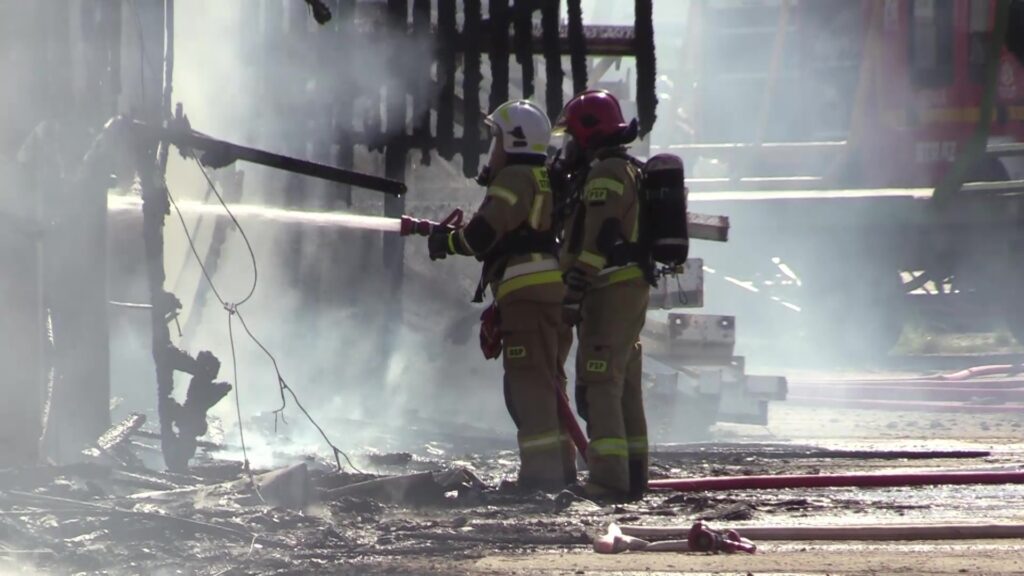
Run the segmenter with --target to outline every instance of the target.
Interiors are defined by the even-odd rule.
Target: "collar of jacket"
[[[600,149],[594,153],[594,158],[590,163],[591,168],[599,162],[609,158],[617,157],[620,158],[629,158],[628,148],[624,146],[618,146],[616,147],[609,147]]]
[[[507,154],[506,166],[517,165],[544,166],[546,163],[547,159],[545,155],[533,154]]]

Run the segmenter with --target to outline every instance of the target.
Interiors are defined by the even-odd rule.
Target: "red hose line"
[[[567,430],[582,459],[586,462],[587,454],[588,440],[586,435],[581,429],[573,411],[569,404],[568,396],[563,389],[556,384],[555,389],[559,416]]]
[[[806,526],[747,526],[736,529],[745,537],[758,541],[822,541],[854,540],[865,541],[981,539],[1024,538],[1024,524],[930,524],[893,525],[877,524],[873,525]],[[627,537],[648,539],[687,537],[691,526],[677,526],[655,527],[625,525],[617,528],[618,534]]]
[[[730,490],[746,490],[835,487],[889,487],[980,484],[1024,484],[1024,472],[941,472],[919,473],[796,475],[723,477],[651,480],[649,486],[653,489],[668,489],[684,492]]]
[[[799,388],[813,388],[824,389],[854,387],[866,390],[891,387],[911,390],[919,388],[961,388],[975,386],[991,389],[1024,389],[1024,377],[988,379],[974,383],[968,383],[956,380],[942,380],[934,378],[912,379],[886,379],[866,380],[840,379],[788,380],[790,389]]]
[[[942,380],[951,380],[956,381],[969,379],[982,376],[1011,374],[1022,370],[1022,366],[1018,365],[1004,364],[1006,365],[994,365],[978,366],[952,373],[938,376]]]
[[[953,388],[949,387],[929,388],[908,388],[899,386],[887,387],[880,386],[867,388],[851,386],[833,386],[816,388],[789,385],[788,393],[797,396],[810,396],[843,399],[868,399],[872,400],[968,402],[977,398],[995,399],[1004,402],[1024,402],[1024,389],[980,388]]]

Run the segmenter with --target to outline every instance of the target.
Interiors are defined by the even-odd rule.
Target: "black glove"
[[[450,235],[452,232],[448,230],[440,230],[431,233],[428,237],[428,250],[431,261],[438,260],[446,258],[448,254],[453,254],[450,250]]]

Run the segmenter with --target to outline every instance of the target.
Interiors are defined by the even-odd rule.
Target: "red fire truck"
[[[711,0],[691,3],[684,65],[676,71],[675,94],[693,131],[663,146],[682,154],[691,168],[691,202],[701,211],[727,214],[733,219],[732,238],[727,245],[708,247],[703,255],[722,280],[720,291],[709,288],[708,307],[735,311],[747,334],[760,334],[764,339],[797,330],[810,341],[844,353],[889,351],[911,316],[953,330],[990,330],[1002,323],[1024,343],[1024,268],[1024,212],[1023,183],[1011,180],[1024,131],[1024,67],[994,38],[998,0]],[[959,158],[963,164],[972,138],[984,138],[981,152],[951,194],[935,193]],[[979,120],[987,102],[993,109],[991,125],[984,131]]]

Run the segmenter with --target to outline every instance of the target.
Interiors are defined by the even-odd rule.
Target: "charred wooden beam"
[[[588,81],[588,69],[586,59],[588,53],[586,38],[583,25],[581,0],[568,0],[568,16],[567,37],[571,62],[571,70],[573,82],[573,93],[577,94],[587,89]]]
[[[143,204],[143,239],[146,258],[146,271],[152,308],[151,313],[152,338],[151,343],[157,382],[157,408],[161,433],[161,446],[166,465],[172,470],[183,469],[178,454],[172,416],[174,367],[171,362],[171,351],[175,348],[171,345],[168,317],[176,312],[181,305],[174,296],[164,290],[165,275],[163,230],[165,217],[169,212],[170,203],[166,186],[158,172],[156,142],[138,147],[137,170],[141,184]]]
[[[113,453],[121,449],[130,439],[146,422],[146,415],[139,413],[132,413],[128,417],[114,425],[98,438],[97,444],[104,452]]]
[[[386,87],[385,106],[386,111],[387,139],[384,162],[385,175],[395,181],[401,181],[405,179],[408,150],[407,104],[406,99],[408,87],[404,81],[405,74],[400,74],[390,80]],[[397,318],[401,318],[400,298],[401,288],[404,271],[404,238],[394,234],[384,234],[382,244],[382,264],[391,274],[389,285],[393,291],[395,305],[392,311]],[[388,0],[388,25],[394,37],[405,37],[408,33],[408,0]],[[396,218],[405,213],[404,198],[399,195],[385,197],[384,208],[385,216]],[[392,45],[391,64],[395,69],[409,72],[407,62],[408,58],[398,46]]]
[[[331,20],[332,16],[330,8],[321,0],[305,0],[306,4],[308,5],[314,19],[319,25],[325,25]]]
[[[653,21],[653,9],[652,0],[635,0],[635,49],[637,69],[636,86],[638,116],[641,137],[649,133],[652,129],[656,120],[657,97],[656,90],[656,66]]]
[[[541,10],[542,16],[542,46],[545,59],[546,79],[546,88],[545,101],[548,114],[553,123],[561,110],[563,102],[563,85],[564,74],[561,61],[560,39],[558,23],[560,0],[544,0]]]
[[[509,39],[507,34],[491,34],[489,45],[489,59],[491,67],[491,87],[488,111],[493,111],[508,99],[509,93]],[[509,30],[509,0],[489,0],[489,10],[490,24],[498,30]]]
[[[529,99],[533,97],[534,91],[534,68],[533,55],[538,52],[536,40],[540,36],[534,32],[532,18],[536,5],[535,0],[516,0],[514,8],[514,41],[516,60],[520,64],[524,98]],[[492,30],[501,30],[502,35],[506,33],[503,29],[487,26]]]
[[[480,147],[480,133],[478,127],[482,119],[479,96],[482,79],[481,66],[481,45],[480,30],[482,14],[481,0],[464,0],[464,13],[463,36],[466,41],[463,63],[463,98],[465,102],[463,112],[465,120],[463,125],[462,152],[463,174],[469,178],[475,177],[479,170],[479,158],[484,149]]]
[[[429,166],[431,158],[429,140],[431,129],[431,118],[430,109],[432,104],[429,90],[432,84],[430,66],[422,66],[414,71],[417,91],[413,96],[412,108],[413,134],[411,145],[419,148],[421,153],[421,163]],[[431,0],[414,0],[412,16],[412,34],[414,41],[426,44],[429,39],[431,27]]]
[[[437,57],[437,77],[440,88],[437,107],[436,148],[442,159],[452,160],[456,152],[454,135],[456,50],[457,25],[455,0],[438,0],[438,13],[437,36],[438,40]]]
[[[393,195],[400,195],[405,193],[407,189],[405,184],[399,181],[300,159],[240,145],[217,139],[193,131],[186,126],[167,128],[134,120],[126,120],[128,128],[145,139],[161,140],[174,145],[184,152],[199,150],[205,152],[199,159],[204,165],[214,168],[220,168],[239,160],[267,166],[289,172],[323,179],[342,184],[347,184]]]
[[[637,54],[635,26],[613,25],[584,25],[582,29],[582,36],[586,49],[586,56],[633,56]],[[526,54],[545,54],[542,24],[531,22],[526,23],[524,36],[518,36],[522,23],[516,22],[512,38],[515,48],[517,60],[522,65]],[[569,25],[558,25],[558,44],[561,55],[572,55],[574,50]],[[490,42],[492,24],[488,18],[481,23],[481,41],[486,44]],[[459,34],[456,44],[460,52],[468,41]],[[514,16],[520,17],[517,11]]]

